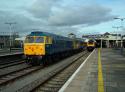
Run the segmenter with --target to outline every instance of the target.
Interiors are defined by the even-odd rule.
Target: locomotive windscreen
[[[89,44],[93,44],[94,41],[93,40],[89,40],[88,42]]]
[[[44,43],[44,37],[36,37],[35,42],[36,43]]]
[[[25,43],[44,43],[44,37],[38,37],[28,36],[27,38],[26,36]]]

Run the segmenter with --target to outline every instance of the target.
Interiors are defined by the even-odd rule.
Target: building
[[[14,47],[15,42],[15,38],[19,37],[18,33],[17,32],[13,32],[10,36],[10,33],[6,32],[0,32],[0,48],[7,48],[11,46],[12,47]]]
[[[120,37],[122,36],[119,34],[111,34],[107,32],[105,34],[101,34],[91,35],[84,35],[81,37],[86,38],[84,37],[89,38],[93,38],[94,39],[99,43],[100,43],[102,47],[106,47],[111,48],[109,47],[113,48],[118,47],[118,48],[123,46],[124,48],[125,46],[125,36]],[[121,39],[122,39],[122,40],[121,41]]]
[[[15,47],[22,48],[23,48],[23,45],[26,37],[21,37],[19,38],[15,38],[15,43],[16,41]]]

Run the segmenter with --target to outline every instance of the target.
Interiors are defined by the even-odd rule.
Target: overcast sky
[[[73,33],[80,37],[83,34],[94,34],[108,32],[112,32],[117,31],[111,27],[114,26],[119,26],[121,25],[120,20],[115,20],[112,18],[119,17],[125,17],[125,0],[0,0],[0,33],[3,32],[9,32],[9,25],[5,24],[7,22],[15,22],[17,23],[12,25],[12,30],[15,31],[19,32],[21,34],[26,34],[30,32],[34,29],[54,33],[67,36],[67,34],[72,32]],[[119,32],[121,31],[120,29]]]

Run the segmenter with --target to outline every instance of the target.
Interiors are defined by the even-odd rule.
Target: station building
[[[89,35],[84,35],[81,37],[86,38],[92,38],[96,40],[97,42],[98,43],[102,46],[100,47],[107,48],[114,48],[118,47],[119,48],[123,46],[124,48],[125,46],[125,36],[121,36],[121,34],[111,34],[107,32],[105,34],[101,34]]]

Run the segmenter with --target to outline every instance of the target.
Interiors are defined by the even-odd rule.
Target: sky
[[[66,36],[70,33],[73,33],[77,35],[77,37],[81,37],[84,34],[101,34],[106,32],[115,33],[124,33],[124,28],[122,28],[118,30],[115,28],[111,28],[114,27],[121,26],[121,21],[117,19],[118,20],[113,19],[117,17],[121,18],[125,18],[125,4],[124,6],[125,0],[0,0],[0,33],[3,34],[4,32],[9,33],[10,31],[10,27],[7,23],[17,23],[11,25],[11,31],[14,32],[19,32],[20,35],[24,36],[31,32],[32,31],[43,31],[61,35]],[[122,23],[123,26],[125,21],[125,19]]]

